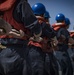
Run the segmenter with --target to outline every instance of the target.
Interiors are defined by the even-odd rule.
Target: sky
[[[31,6],[31,7],[36,3],[43,3],[45,5],[46,9],[49,13],[51,17],[50,19],[50,23],[51,25],[56,22],[55,19],[56,15],[59,13],[61,13],[65,15],[65,17],[69,18],[71,23],[69,29],[69,30],[73,30],[74,24],[74,0],[28,0],[28,1]]]

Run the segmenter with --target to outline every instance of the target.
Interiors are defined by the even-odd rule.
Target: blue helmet
[[[65,18],[65,21],[66,25],[70,25],[70,21],[69,18]]]
[[[32,11],[33,9],[34,14],[40,15],[44,14],[46,10],[45,6],[41,3],[37,3],[32,6]]]
[[[49,12],[47,10],[44,15],[45,18],[50,18]]]
[[[60,13],[56,16],[55,20],[56,18],[56,21],[65,21],[65,16],[61,13]]]

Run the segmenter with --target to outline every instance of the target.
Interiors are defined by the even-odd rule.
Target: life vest
[[[36,17],[41,25],[42,22],[46,22],[44,18],[40,16],[36,16]]]
[[[57,31],[61,28],[64,27],[65,29],[66,25],[63,23],[54,23],[52,26],[55,31]]]
[[[12,0],[11,6],[12,5],[11,8],[9,8],[9,10],[4,10],[4,9],[2,10],[2,6],[0,6],[0,10],[2,10],[3,11],[4,10],[4,15],[3,15],[3,18],[5,21],[8,22],[10,25],[17,30],[23,30],[26,34],[29,33],[27,28],[25,28],[24,24],[16,22],[13,17],[13,10],[15,5],[16,0]],[[7,7],[8,4],[7,3],[9,1],[10,2],[11,0],[6,0],[7,2],[5,2],[5,4],[3,3],[3,5],[5,5],[4,7],[6,6]],[[8,36],[5,35],[4,36],[0,36],[2,38],[3,37],[3,38],[10,38],[11,36],[8,37]],[[27,39],[27,36],[25,36],[22,39]],[[6,4],[7,4],[7,5]],[[13,38],[14,38],[14,37]]]
[[[0,6],[0,11],[6,11],[10,9],[11,9],[11,6],[12,8],[17,0],[0,0],[1,1]]]
[[[66,27],[65,23],[54,23],[52,26],[55,31],[56,31],[56,35],[59,43],[62,44],[63,43],[65,44],[69,41],[67,39],[69,35],[68,36],[68,31],[64,28]],[[60,32],[65,31],[66,33],[66,35],[64,35]]]
[[[74,30],[71,30],[70,32],[70,36],[74,38]]]
[[[31,40],[29,41],[28,46],[33,46],[41,48],[43,52],[47,52],[48,53],[53,51],[52,47],[48,44],[48,38],[44,37],[42,41],[39,42]]]
[[[43,52],[52,52],[53,51],[50,45],[48,44],[48,37],[47,36],[44,36],[42,37],[43,40],[39,42],[38,41],[31,40],[29,41],[28,46],[35,46],[35,47],[38,47],[41,48]],[[49,33],[49,32],[51,33],[49,30],[50,28],[49,28],[49,25],[46,24],[46,26],[44,25],[45,27],[42,26],[43,30],[44,31],[47,32],[47,35],[51,36]],[[43,25],[43,22],[45,22],[44,18],[41,17],[40,16],[36,16],[37,19],[37,18],[40,24]],[[44,23],[45,24],[45,23]],[[48,30],[48,31],[47,30]]]

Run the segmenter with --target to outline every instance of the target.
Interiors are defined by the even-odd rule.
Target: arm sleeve
[[[68,43],[70,37],[69,33],[66,29],[62,28],[58,31],[57,35],[58,33],[57,38],[61,40],[66,39],[64,40],[66,44],[67,43]],[[62,37],[63,34],[64,37]]]
[[[70,37],[69,33],[66,29],[62,28],[58,31],[57,36],[58,39],[61,35],[65,36],[65,38],[69,38]]]
[[[67,40],[68,39],[70,38],[69,32],[65,29],[64,28],[61,32],[61,34],[65,36]]]
[[[7,0],[1,4],[0,5],[0,11],[5,11],[11,8],[16,1],[17,0]]]
[[[43,30],[42,29],[43,34],[42,32],[43,36],[49,37],[47,38],[52,38],[56,36],[56,32],[52,29],[54,28],[52,28],[45,23],[44,23],[41,25]]]

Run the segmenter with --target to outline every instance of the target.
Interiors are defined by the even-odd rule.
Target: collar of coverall
[[[35,34],[34,32],[34,37],[38,38],[39,37],[40,37],[42,33],[42,29],[39,34]]]

